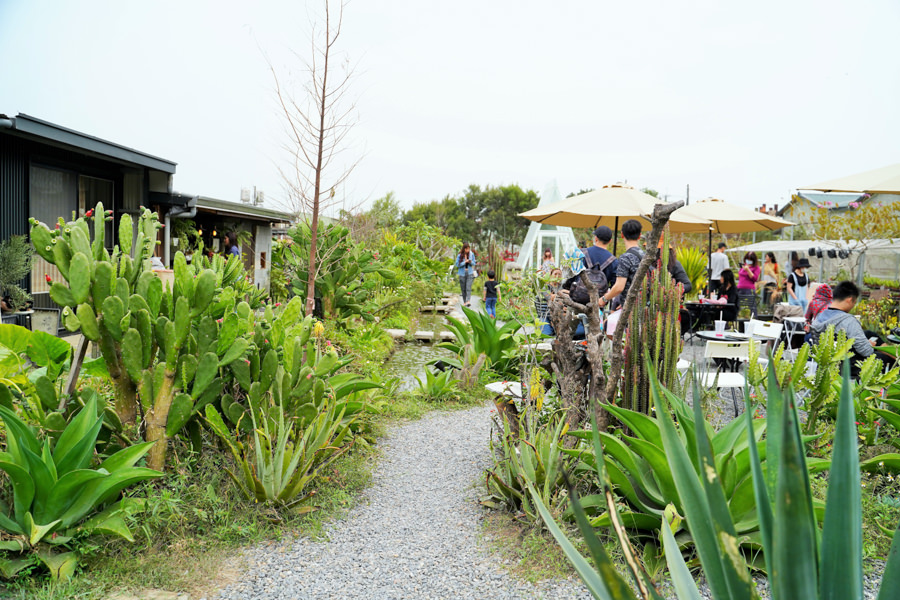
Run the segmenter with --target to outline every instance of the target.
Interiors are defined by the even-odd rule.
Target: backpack
[[[609,288],[609,284],[604,270],[616,259],[615,255],[611,255],[602,265],[595,265],[586,249],[583,251],[584,259],[587,264],[587,278],[597,286],[599,295],[604,295]],[[571,300],[581,304],[589,303],[590,297],[587,287],[579,275],[570,293]]]

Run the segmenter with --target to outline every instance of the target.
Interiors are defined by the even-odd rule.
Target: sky
[[[671,199],[716,197],[750,207],[786,203],[797,187],[900,162],[900,1],[764,0],[740,3],[708,0],[667,1],[351,0],[345,8],[342,31],[336,45],[338,77],[352,66],[348,92],[355,122],[342,156],[358,163],[337,195],[347,208],[364,207],[391,191],[403,207],[462,193],[469,185],[518,185],[541,192],[554,180],[563,194],[620,182],[654,189]],[[242,186],[264,190],[268,208],[288,207],[282,171],[289,165],[283,116],[275,94],[274,71],[281,86],[301,98],[313,30],[323,25],[322,1],[157,0],[153,2],[0,0],[0,114],[22,113],[177,162],[176,191],[238,202]],[[344,171],[337,163],[330,177]]]

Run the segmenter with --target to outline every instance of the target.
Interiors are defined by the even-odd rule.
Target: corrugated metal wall
[[[12,235],[21,235],[27,233],[28,205],[27,201],[28,179],[28,164],[25,146],[22,140],[8,135],[0,135],[0,239],[5,239]]]

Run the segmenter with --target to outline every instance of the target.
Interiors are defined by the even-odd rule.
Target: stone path
[[[383,456],[375,470],[373,484],[358,507],[346,518],[333,524],[324,543],[302,538],[291,543],[262,545],[246,551],[247,568],[246,579],[223,590],[217,598],[233,600],[242,599],[298,600],[359,598],[392,600],[397,599],[577,599],[590,597],[577,580],[549,581],[534,586],[510,576],[478,541],[484,512],[477,502],[479,492],[474,485],[489,465],[490,405],[485,405],[464,411],[431,413],[422,419],[399,426],[381,441]]]

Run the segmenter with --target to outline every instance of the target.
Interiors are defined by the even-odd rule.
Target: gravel
[[[346,518],[331,524],[324,543],[303,537],[281,544],[260,545],[244,552],[248,570],[244,579],[220,592],[219,599],[246,599],[299,600],[355,598],[388,599],[584,599],[591,598],[579,580],[549,580],[533,586],[503,571],[499,559],[478,544],[484,510],[480,507],[475,483],[491,463],[488,444],[490,433],[490,404],[462,411],[432,413],[420,420],[397,426],[381,443],[383,455],[375,469],[373,484],[360,504]]]

